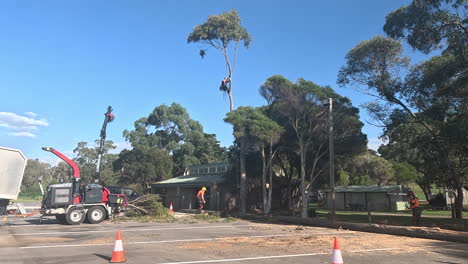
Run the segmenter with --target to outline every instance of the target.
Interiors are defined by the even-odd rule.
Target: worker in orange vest
[[[204,196],[205,191],[207,190],[206,187],[202,187],[201,190],[199,190],[196,196],[198,200],[199,204],[199,210],[201,211],[203,209],[204,205],[206,202]]]
[[[422,208],[420,208],[418,199],[415,195],[414,192],[411,191],[407,193],[409,200],[410,208],[412,211],[412,213],[413,217],[412,222],[414,225],[419,225],[420,219],[422,212]]]

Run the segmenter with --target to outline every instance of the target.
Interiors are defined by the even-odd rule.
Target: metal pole
[[[329,120],[328,124],[329,130],[329,161],[330,165],[329,169],[330,177],[330,182],[331,204],[331,222],[334,223],[335,221],[335,213],[336,215],[335,208],[335,178],[334,159],[333,128],[333,118],[332,114],[333,106],[333,99],[329,97]]]
[[[105,143],[106,133],[107,123],[112,121],[111,118],[111,114],[113,110],[111,106],[108,106],[107,112],[104,114],[105,116],[104,122],[101,130],[100,137],[101,137],[98,151],[98,155],[96,169],[95,183],[99,183],[100,176],[101,162],[103,154],[103,148]]]

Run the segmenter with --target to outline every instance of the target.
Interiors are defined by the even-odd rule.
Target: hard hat
[[[202,190],[206,191],[207,190],[206,187],[202,187]]]

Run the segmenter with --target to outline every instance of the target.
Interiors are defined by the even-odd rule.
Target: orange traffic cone
[[[338,238],[334,237],[334,245],[333,249],[332,264],[344,264],[343,259],[342,257],[340,248]]]
[[[169,213],[173,213],[174,212],[172,202],[170,204]]]
[[[123,250],[123,246],[121,236],[121,232],[119,231],[117,231],[116,240],[114,250],[112,254],[112,259],[111,257],[110,263],[122,263],[126,261]]]

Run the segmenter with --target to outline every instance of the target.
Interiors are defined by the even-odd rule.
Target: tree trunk
[[[234,104],[232,90],[232,80],[231,75],[230,73],[230,77],[229,88],[228,95],[230,102],[230,112],[234,111]]]
[[[307,215],[307,211],[308,201],[306,192],[305,175],[305,163],[306,157],[304,146],[301,146],[300,152],[301,166],[301,183],[302,203],[301,217],[306,219]]]
[[[242,150],[242,146],[241,145],[240,158],[240,174],[241,172],[240,181],[240,189],[241,209],[241,216],[245,215],[246,211],[246,163],[246,155],[245,151]]]
[[[425,196],[427,201],[431,200],[430,199],[431,193],[432,195],[430,184],[424,183],[417,181],[416,183],[419,185],[423,192]]]
[[[293,207],[292,190],[292,177],[288,177],[287,190],[287,200],[288,198],[287,207],[288,211],[290,211],[294,209]]]
[[[272,155],[273,155],[272,147],[272,143],[270,143],[269,160],[269,164],[268,168],[269,172],[269,187],[268,191],[267,210],[267,214],[270,214],[271,210],[272,200],[273,184],[272,173],[272,165],[273,159]]]
[[[457,192],[455,198],[455,204],[454,202],[455,210],[455,218],[460,219],[464,218],[463,217],[463,199],[464,201],[463,192],[463,187],[460,185],[461,186],[457,186],[456,190]]]
[[[261,152],[262,164],[262,190],[263,194],[262,198],[263,202],[263,215],[266,216],[267,214],[267,200],[266,181],[266,160],[264,148],[262,145],[260,152]]]

